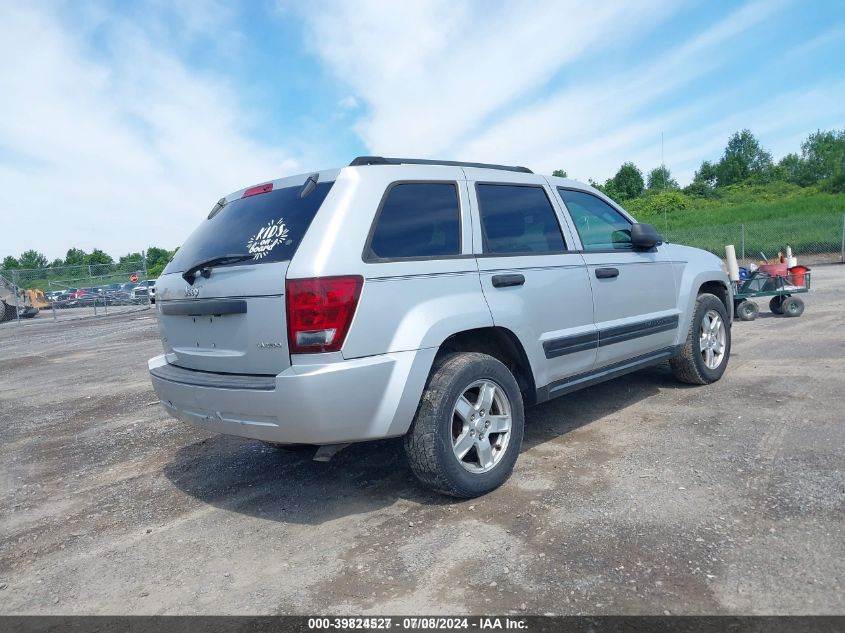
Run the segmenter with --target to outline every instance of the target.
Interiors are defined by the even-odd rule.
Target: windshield
[[[335,181],[318,182],[313,192],[300,199],[301,184],[230,201],[219,213],[204,222],[188,237],[164,270],[164,274],[182,272],[200,262],[233,253],[248,253],[253,255],[253,259],[247,260],[245,264],[270,263],[290,260],[294,254],[316,213]]]

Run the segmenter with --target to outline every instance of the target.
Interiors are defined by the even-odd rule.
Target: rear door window
[[[566,248],[558,221],[550,201],[543,187],[530,185],[480,184],[476,185],[483,236],[485,253],[508,254],[543,254],[564,252]]]
[[[203,222],[185,241],[165,269],[165,273],[181,272],[200,262],[227,255],[252,254],[254,258],[243,262],[247,264],[271,263],[291,260],[308,228],[335,181],[317,182],[313,190],[302,198],[303,185],[282,188],[234,200],[225,205],[217,214]]]
[[[371,261],[411,258],[432,258],[459,255],[461,250],[460,239],[460,209],[456,182],[406,182],[393,184],[387,192],[379,212],[376,218],[365,259]]]
[[[631,223],[612,207],[601,199],[589,193],[574,190],[559,188],[558,191],[564,202],[581,239],[584,251],[623,250],[631,250]]]

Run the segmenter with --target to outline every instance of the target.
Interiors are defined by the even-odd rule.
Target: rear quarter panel
[[[292,261],[286,277],[297,278],[358,274],[365,280],[355,317],[342,350],[343,357],[348,359],[380,354],[437,347],[450,335],[459,331],[492,325],[492,318],[481,291],[477,265],[472,254],[472,226],[462,168],[457,167],[435,166],[369,166],[343,168]],[[452,258],[391,261],[372,263],[363,260],[364,247],[381,200],[389,185],[398,181],[456,182],[461,205],[461,256]]]

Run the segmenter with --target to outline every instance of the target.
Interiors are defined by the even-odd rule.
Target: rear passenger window
[[[559,193],[564,201],[581,239],[584,251],[617,250],[631,250],[631,223],[612,207],[596,196],[585,192],[559,188]]]
[[[519,253],[560,253],[566,249],[558,221],[547,195],[542,187],[534,186],[490,184],[477,184],[481,222],[484,238],[484,252],[510,254]]]
[[[369,259],[391,259],[448,256],[460,254],[460,210],[456,185],[452,183],[399,183],[390,188],[377,218],[370,244]]]

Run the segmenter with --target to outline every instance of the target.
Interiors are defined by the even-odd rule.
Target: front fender
[[[724,288],[728,298],[726,307],[730,323],[733,319],[733,296],[732,285],[727,274],[723,269],[721,260],[711,253],[698,249],[682,246],[672,245],[669,254],[674,266],[678,288],[678,308],[680,312],[680,320],[676,344],[680,345],[684,343],[694,314],[696,300],[700,290],[706,283],[717,283]]]

